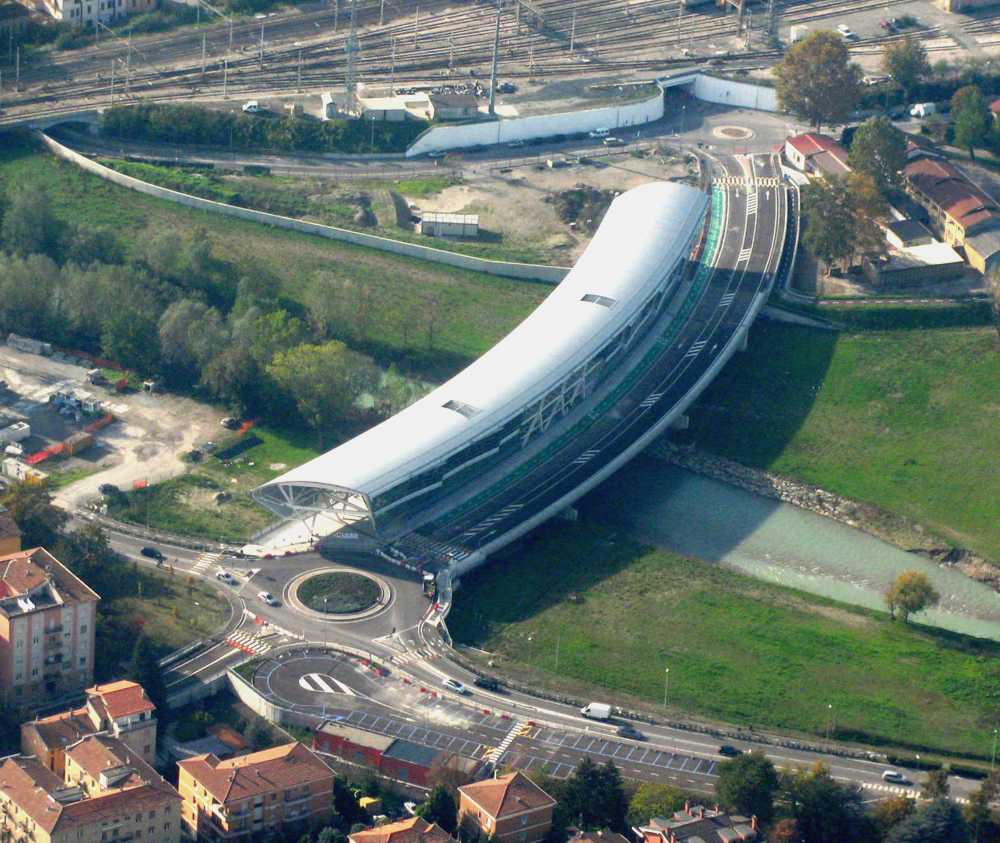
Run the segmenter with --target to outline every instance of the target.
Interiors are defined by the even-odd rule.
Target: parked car
[[[883,74],[865,75],[862,80],[863,84],[870,87],[890,81],[891,77]]]
[[[856,37],[853,32],[847,25],[843,24],[838,24],[837,29],[843,38],[847,40],[852,40]]]
[[[403,808],[406,814],[410,816],[416,816],[416,810],[418,806],[418,803],[411,801],[407,801],[403,803]]]
[[[524,148],[525,144],[524,140],[514,140],[507,144],[508,148]]]
[[[256,114],[266,110],[261,106],[257,100],[252,100],[243,104],[242,109],[244,113]]]
[[[605,137],[602,144],[606,147],[616,147],[625,145],[625,141],[620,138],[611,136],[613,137]]]
[[[605,721],[609,719],[612,713],[612,708],[609,703],[591,702],[579,710],[580,714],[585,717],[594,720]]]
[[[107,483],[99,485],[99,493],[105,496],[116,496],[122,493],[117,485]]]
[[[884,781],[905,786],[911,785],[912,783],[906,776],[897,770],[890,769],[884,771],[881,776]]]
[[[265,591],[260,591],[257,596],[260,600],[270,606],[278,606],[279,604],[278,600],[269,592]]]
[[[220,420],[220,425],[229,430],[235,430],[240,426],[239,420],[233,417],[226,417]]]
[[[501,684],[496,678],[488,676],[477,676],[474,682],[475,685],[486,690],[495,691],[500,690]]]
[[[646,739],[646,736],[639,730],[630,724],[626,723],[619,726],[617,730],[617,736],[638,741],[642,741]]]
[[[235,585],[239,582],[230,572],[223,570],[216,573],[216,578],[225,583],[231,585]]]
[[[599,139],[606,138],[610,133],[610,129],[606,128],[600,128],[588,132],[588,137],[591,139]]]
[[[158,562],[162,562],[165,558],[164,554],[157,548],[151,546],[141,547],[140,554],[148,558],[154,559]]]
[[[911,117],[923,118],[929,115],[937,112],[937,107],[935,103],[931,102],[926,102],[924,103],[917,103],[912,106],[909,113]]]
[[[719,747],[718,753],[723,756],[729,758],[740,756],[742,752],[732,745],[724,744]]]
[[[471,693],[465,685],[457,680],[449,677],[442,681],[444,687],[454,692],[464,696]]]

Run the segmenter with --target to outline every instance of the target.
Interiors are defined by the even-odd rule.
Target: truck
[[[591,702],[579,710],[580,714],[587,718],[600,721],[606,721],[611,718],[612,708],[608,703]]]

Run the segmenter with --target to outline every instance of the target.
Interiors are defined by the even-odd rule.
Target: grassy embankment
[[[430,239],[398,224],[398,216],[392,193],[411,199],[428,199],[455,183],[450,176],[433,176],[399,180],[334,182],[328,179],[282,176],[221,173],[211,169],[177,167],[103,158],[101,162],[122,173],[168,188],[212,200],[319,223],[364,232],[488,259],[547,264],[552,256],[542,248],[523,243],[505,243],[502,234],[487,229],[488,220],[483,220],[479,241],[465,241],[442,238]],[[374,216],[374,225],[360,224],[353,217],[362,206]]]
[[[1000,560],[1000,533],[997,529],[997,502],[1000,498],[1000,425],[997,420],[1000,379],[1000,346],[986,306],[921,307],[884,305],[877,308],[844,306],[824,309],[824,314],[848,326],[836,336],[808,328],[759,321],[752,331],[748,351],[734,359],[691,411],[691,435],[698,446],[742,463],[798,478],[911,519],[931,531],[933,539],[966,547],[994,560]]]
[[[838,737],[986,756],[1000,688],[1000,646],[926,628],[890,622],[885,614],[858,609],[749,578],[725,569],[647,548],[602,526],[558,523],[543,528],[520,550],[464,577],[448,622],[454,638],[501,655],[500,669],[536,686],[567,690],[581,698],[613,700],[662,711],[665,671],[669,667],[668,709],[742,725],[824,734],[832,727]]]

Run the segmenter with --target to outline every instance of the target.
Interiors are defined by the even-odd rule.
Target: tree
[[[152,642],[144,633],[140,633],[135,643],[127,677],[143,686],[148,696],[158,710],[158,716],[161,720],[165,719],[168,710],[167,705],[167,691],[154,649]]]
[[[372,393],[379,381],[379,371],[371,359],[348,348],[341,342],[331,341],[321,345],[305,344],[277,354],[267,370],[278,385],[292,396],[303,419],[319,434],[321,442],[324,431],[330,429],[335,422],[357,418],[359,414],[357,400],[365,392]]]
[[[442,785],[436,785],[432,790],[427,801],[417,809],[418,814],[429,822],[434,822],[448,833],[453,835],[457,829],[457,807],[455,799],[450,790]]]
[[[762,824],[769,823],[773,815],[774,805],[774,796],[779,786],[779,776],[772,762],[761,752],[756,751],[738,756],[721,763],[718,768],[718,777],[715,788],[718,801],[728,809],[747,816],[756,815]]]
[[[968,826],[973,843],[986,843],[1000,839],[1000,830],[993,813],[991,805],[997,798],[1000,788],[1000,774],[995,772],[982,782],[981,786],[969,795],[968,802],[963,813]]]
[[[880,839],[884,838],[889,832],[893,828],[912,814],[916,807],[915,801],[907,796],[899,795],[890,797],[877,803],[872,810],[872,816]]]
[[[69,517],[67,513],[53,505],[51,495],[46,484],[32,481],[12,481],[0,495],[0,503],[7,511],[22,532],[22,547],[52,546],[55,542],[58,533],[66,523]]]
[[[560,802],[569,820],[587,829],[599,829],[608,828],[619,831],[624,829],[628,804],[620,774],[616,766],[610,760],[599,768],[587,756],[580,763],[564,784],[563,793]]]
[[[921,784],[920,793],[921,797],[928,800],[947,799],[950,791],[950,785],[948,781],[948,774],[946,770],[940,769],[930,771],[925,782]]]
[[[981,147],[986,143],[992,124],[992,115],[985,97],[977,86],[971,85],[959,89],[952,97],[952,116],[955,145],[968,151],[974,161],[976,147]]]
[[[805,217],[804,242],[811,252],[830,267],[837,262],[846,262],[855,250],[855,239],[856,223],[844,180],[823,178],[811,181],[802,191],[803,213]]]
[[[969,843],[969,829],[957,806],[945,798],[940,798],[920,807],[910,816],[894,827],[886,837],[886,843]]]
[[[333,805],[335,813],[344,820],[348,827],[365,820],[367,816],[366,812],[362,809],[353,793],[345,780],[338,776],[334,778]]]
[[[866,254],[883,252],[885,241],[880,223],[888,217],[889,207],[885,197],[872,176],[861,172],[852,172],[846,176],[847,201],[853,215],[854,224],[853,239],[854,250],[852,260],[857,253]]]
[[[897,619],[897,613],[904,623],[908,621],[910,614],[915,613],[938,603],[940,598],[939,594],[930,582],[926,574],[919,571],[905,571],[900,573],[886,591],[884,598],[892,619]]]
[[[686,794],[678,788],[671,785],[652,782],[646,782],[639,785],[629,803],[629,808],[627,818],[630,825],[636,826],[647,823],[652,817],[668,817],[685,804]]]
[[[108,314],[102,326],[101,335],[101,348],[104,355],[128,368],[134,369],[142,373],[150,373],[154,371],[160,359],[160,353],[156,320],[151,313],[134,306],[123,306],[114,309]]]
[[[857,64],[850,63],[848,50],[844,40],[837,32],[819,31],[810,34],[792,46],[774,70],[777,80],[777,91],[779,102],[783,108],[805,119],[818,130],[825,124],[838,124],[846,121],[859,100],[861,71]]]
[[[96,228],[74,223],[64,237],[63,251],[65,259],[84,267],[94,263],[113,264],[121,263],[124,259],[124,250],[121,243],[111,229],[102,227]]]
[[[842,784],[833,779],[828,768],[819,763],[808,771],[797,771],[782,776],[782,798],[795,821],[802,843],[853,843],[867,839],[867,822],[861,797],[856,788]]]
[[[858,127],[852,138],[849,158],[851,167],[855,170],[867,174],[873,178],[880,191],[884,192],[899,182],[900,174],[906,162],[906,139],[904,134],[893,126],[890,120],[884,115],[868,119]]]
[[[9,252],[22,256],[39,253],[56,259],[60,235],[60,226],[53,213],[47,192],[37,185],[21,183],[14,187],[10,193],[0,229],[4,246]]]
[[[797,824],[795,820],[790,818],[786,818],[777,822],[767,838],[770,843],[802,843],[801,835],[799,834]]]
[[[882,68],[904,92],[904,98],[909,102],[913,90],[931,71],[926,51],[919,39],[907,34],[902,40],[891,42],[885,45],[882,56]]]
[[[245,734],[246,739],[252,750],[256,751],[261,750],[267,747],[270,741],[268,732],[264,725],[257,719],[255,718],[248,727]]]

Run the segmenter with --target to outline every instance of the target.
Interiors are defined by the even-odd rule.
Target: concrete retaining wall
[[[405,256],[498,276],[557,284],[568,272],[568,268],[490,260],[378,236],[295,219],[200,198],[158,186],[115,171],[59,143],[43,133],[41,138],[50,151],[56,155],[105,180],[142,193],[190,207],[258,223],[292,230]]]
[[[648,99],[625,104],[584,110],[499,119],[495,121],[432,127],[417,138],[406,151],[407,157],[448,150],[508,143],[513,141],[573,134],[604,128],[615,129],[639,125],[660,119],[664,113],[664,101],[662,91]]]
[[[692,92],[697,99],[725,105],[771,112],[780,112],[776,89],[765,86],[728,80],[700,74],[695,79]]]

